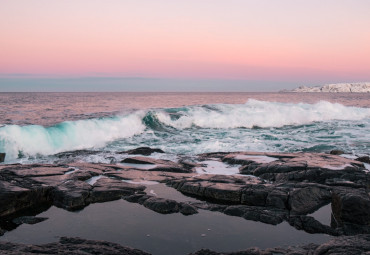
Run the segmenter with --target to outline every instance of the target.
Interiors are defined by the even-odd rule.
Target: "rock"
[[[162,162],[161,160],[157,160],[152,158],[142,157],[134,157],[130,158],[126,158],[120,162],[122,163],[139,164],[147,164],[152,165],[161,164]]]
[[[303,230],[309,233],[315,234],[316,233],[322,233],[337,236],[341,233],[339,230],[331,228],[331,227],[324,225],[312,217],[304,215],[293,215],[295,216],[290,216],[288,220],[289,224],[293,226],[297,229],[299,230]]]
[[[164,151],[160,149],[156,148],[144,147],[140,147],[138,148],[126,151],[120,152],[117,154],[126,154],[135,155],[137,154],[147,156],[151,155],[153,153],[164,153]]]
[[[370,157],[368,156],[361,156],[363,157],[359,157],[355,159],[355,160],[365,163],[370,164]]]
[[[104,254],[119,255],[123,254],[128,255],[148,255],[150,254],[140,250],[122,246],[118,244],[113,243],[104,241],[95,241],[87,240],[79,238],[73,238],[61,237],[59,242],[38,245],[16,244],[11,243],[7,242],[0,242],[0,254],[16,255],[37,254],[69,254],[73,255],[90,254]]]
[[[314,254],[345,254],[350,255],[365,254],[369,254],[370,250],[370,235],[358,235],[356,236],[344,236],[332,239],[316,248]]]
[[[145,186],[140,185],[132,184],[118,180],[107,178],[101,178],[93,185],[93,189],[90,193],[90,199],[92,203],[101,202],[105,202],[119,199],[123,196],[127,196],[132,195],[138,192],[145,190]]]
[[[347,222],[361,225],[365,225],[370,226],[370,196],[368,192],[364,189],[353,189],[341,187],[333,190],[332,195],[332,211],[336,221],[337,221],[339,226],[343,224],[343,222]]]
[[[81,209],[90,204],[90,191],[92,190],[92,186],[83,181],[66,181],[55,188],[52,192],[52,200],[54,205],[72,211]]]
[[[341,155],[345,153],[344,151],[340,150],[331,150],[330,153],[332,155]]]
[[[181,203],[180,209],[180,213],[182,213],[184,215],[191,215],[196,214],[198,213],[197,209],[193,206],[185,203]]]
[[[310,186],[302,188],[292,190],[290,193],[288,204],[289,202],[289,207],[292,213],[301,214],[305,214],[313,212],[317,209],[324,205],[329,203],[331,200],[331,196],[332,196],[330,191],[327,187],[323,186]]]
[[[343,254],[350,255],[369,254],[370,250],[370,235],[357,235],[355,236],[347,236],[337,237],[332,239],[327,242],[320,245],[315,244],[311,244],[298,246],[292,246],[281,248],[280,247],[274,248],[263,249],[255,248],[250,248],[242,251],[234,252],[215,252],[208,249],[203,249],[188,255],[266,255],[279,254],[302,255],[313,254],[317,255],[330,254]]]
[[[233,206],[229,206],[222,212],[228,215],[242,217],[248,220],[250,220],[257,221],[274,225],[280,224],[282,222],[288,217],[287,211],[279,210],[268,210],[264,207],[249,206],[241,205],[235,205]]]
[[[6,153],[0,153],[0,163],[5,161],[5,159]]]
[[[173,200],[161,198],[153,197],[148,198],[143,204],[146,207],[156,212],[163,214],[167,214],[176,213],[180,211],[180,203],[177,202]]]
[[[139,164],[154,165],[156,165],[151,168],[147,169],[147,171],[158,171],[165,172],[184,173],[188,173],[192,172],[192,168],[186,163],[186,165],[179,164],[168,160],[152,159],[154,158],[144,157],[133,157],[131,158],[127,158],[121,161],[121,163]]]
[[[48,218],[43,217],[27,216],[21,216],[23,217],[19,217],[12,220],[12,222],[18,225],[25,224],[35,224],[39,223],[48,219]]]
[[[24,188],[13,184],[8,182],[0,181],[0,202],[1,200],[0,209],[0,217],[4,217],[15,213],[38,205],[50,203],[50,194],[52,187],[47,186],[43,186],[36,184],[32,187],[28,188]]]

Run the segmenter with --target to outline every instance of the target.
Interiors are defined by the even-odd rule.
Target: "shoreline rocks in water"
[[[196,214],[199,209],[217,211],[228,215],[275,225],[285,221],[295,228],[310,233],[323,233],[343,238],[354,251],[358,248],[351,241],[367,239],[370,232],[370,173],[361,161],[349,159],[336,155],[321,153],[267,153],[245,152],[222,153],[218,152],[201,154],[191,160],[179,157],[177,162],[140,156],[123,159],[124,164],[97,164],[74,162],[69,158],[65,163],[55,164],[40,164],[22,165],[18,164],[0,165],[0,236],[24,223],[35,224],[45,219],[33,217],[53,205],[70,211],[79,210],[93,203],[100,203],[120,199],[139,204],[149,209],[162,214],[179,213],[186,215]],[[192,202],[183,202],[147,194],[145,185],[148,182],[161,182],[185,195],[199,199]],[[239,168],[239,174],[229,175],[204,173],[198,169],[211,162]],[[309,214],[328,204],[332,207],[332,221],[330,226],[322,224]],[[151,168],[139,168],[143,164],[150,164]],[[310,246],[311,251],[315,251],[321,246]],[[206,251],[197,254],[219,254]],[[82,239],[81,244],[86,245],[90,242]],[[55,247],[66,247],[57,243]],[[13,245],[7,244],[10,250]],[[3,242],[0,247],[5,247]]]

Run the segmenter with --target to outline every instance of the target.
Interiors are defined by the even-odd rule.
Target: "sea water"
[[[191,155],[207,152],[226,151],[327,152],[333,149],[341,149],[350,154],[359,155],[370,154],[370,93],[181,93],[0,93],[0,152],[6,152],[6,163],[53,162],[57,153],[84,149],[100,151],[96,155],[83,157],[82,160],[90,162],[105,162],[116,152],[143,146],[157,147],[168,153]]]

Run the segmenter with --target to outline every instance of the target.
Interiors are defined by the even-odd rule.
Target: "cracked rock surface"
[[[297,229],[312,233],[323,233],[339,237],[325,244],[298,247],[291,250],[282,248],[283,253],[300,254],[326,254],[333,251],[339,253],[345,249],[353,254],[357,251],[368,251],[368,244],[360,249],[358,243],[369,241],[370,225],[370,174],[361,161],[349,159],[336,155],[321,153],[295,153],[219,152],[202,154],[190,159],[180,157],[175,161],[150,157],[151,153],[164,153],[146,147],[116,154],[127,156],[115,164],[98,164],[74,162],[72,153],[59,154],[59,158],[66,159],[56,164],[0,165],[0,235],[15,228],[21,224],[36,224],[44,219],[33,217],[53,205],[71,211],[82,209],[92,203],[100,203],[120,199],[139,204],[160,214],[181,213],[185,215],[196,214],[199,209],[204,210],[218,211],[224,214],[275,225],[285,221]],[[38,249],[66,249],[75,245],[87,246],[97,244],[104,251],[113,253],[128,249],[126,254],[147,254],[140,251],[118,246],[110,247],[114,250],[105,250],[107,242],[98,242],[79,239],[64,238],[57,243],[34,247]],[[146,194],[146,182],[158,182],[196,199],[186,202]],[[331,203],[332,213],[330,226],[322,224],[309,214]],[[216,173],[211,170],[203,171],[211,161],[225,166],[225,171],[230,167],[237,167],[240,173],[231,175]],[[18,246],[8,243],[1,243],[0,250],[7,248],[10,254],[23,254],[15,251],[27,253],[31,246]],[[274,250],[249,250],[239,254],[277,254],[279,247]],[[194,254],[223,254],[207,250],[203,250]],[[151,166],[142,168],[142,164]],[[340,241],[346,245],[340,246]]]

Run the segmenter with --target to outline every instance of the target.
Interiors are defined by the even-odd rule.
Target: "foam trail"
[[[26,126],[8,125],[0,128],[0,151],[5,151],[7,161],[18,157],[19,152],[27,156],[34,156],[39,154],[44,155],[50,155],[64,151],[92,148],[98,148],[104,146],[106,143],[117,139],[130,137],[143,132],[145,128],[141,121],[144,113],[140,112],[135,113],[127,116],[110,118],[73,121],[69,121],[63,122],[51,127],[46,127],[35,125]]]
[[[238,128],[242,127],[247,128],[251,128],[256,126],[264,128],[271,127],[280,127],[288,125],[301,125],[316,122],[338,120],[358,120],[370,118],[370,108],[349,107],[340,104],[323,101],[315,104],[309,104],[301,103],[300,104],[268,102],[255,100],[249,100],[245,105],[229,105],[223,104],[204,107],[200,106],[193,107],[189,107],[181,112],[182,116],[177,119],[172,119],[170,115],[164,111],[157,111],[156,114],[158,120],[166,125],[179,129],[191,128],[193,126],[204,128]]]

